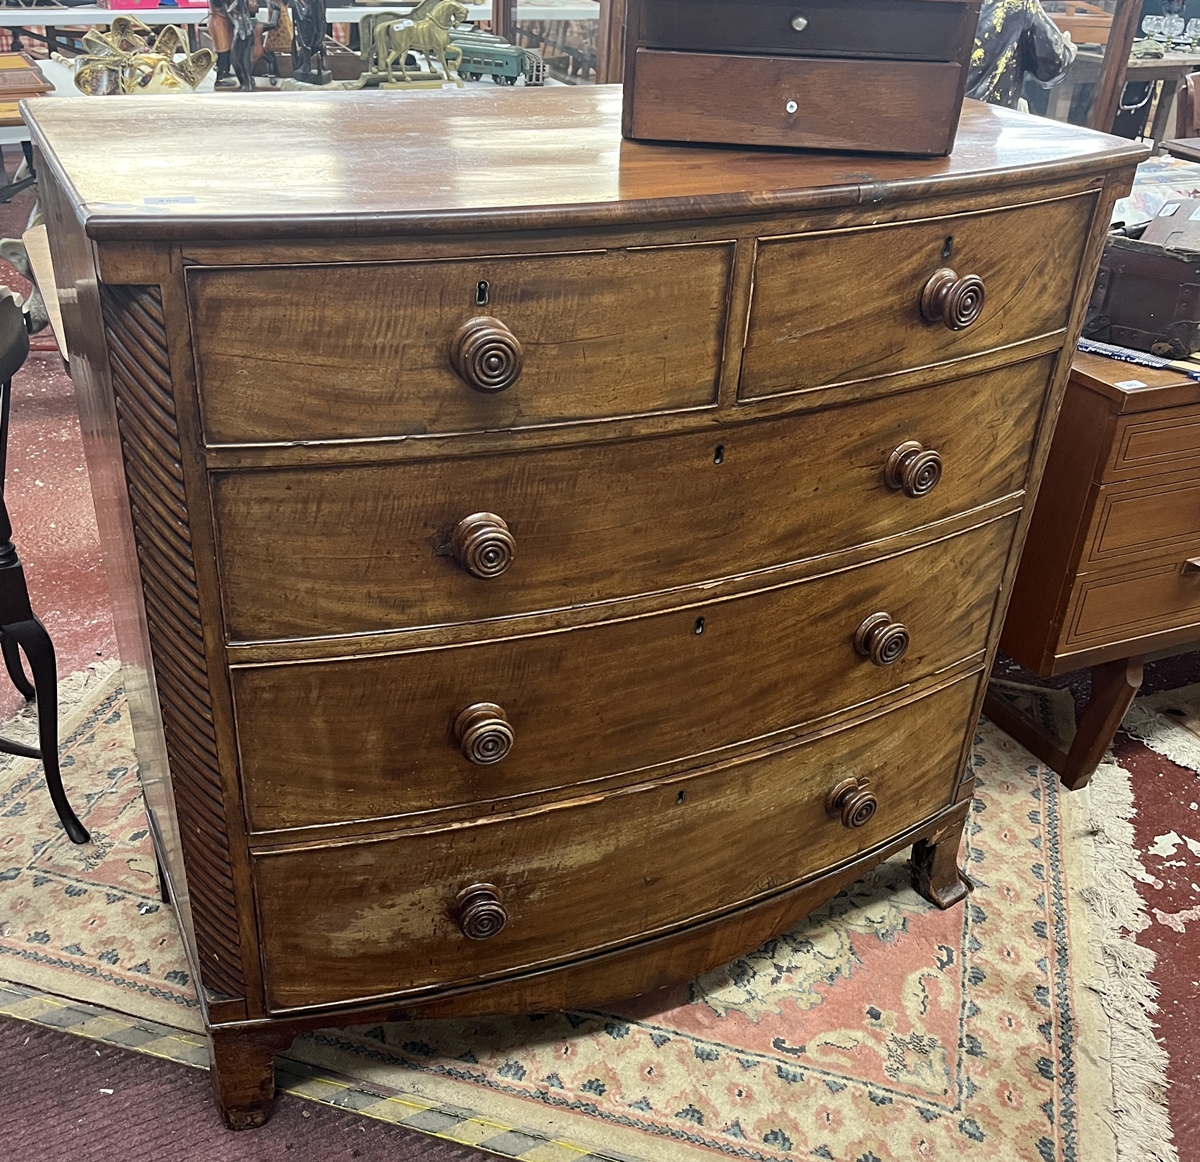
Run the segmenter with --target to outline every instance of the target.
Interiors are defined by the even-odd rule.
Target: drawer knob
[[[910,440],[899,445],[891,454],[885,467],[885,482],[892,489],[901,490],[909,498],[919,498],[929,493],[937,486],[942,476],[942,459],[936,450],[924,448],[919,442]]]
[[[500,392],[511,386],[520,374],[523,362],[523,346],[514,334],[500,320],[487,316],[471,318],[462,325],[452,340],[450,352],[454,368],[467,384],[478,391],[490,394]]]
[[[940,320],[948,328],[955,331],[962,330],[974,324],[980,316],[985,302],[985,288],[982,279],[972,273],[961,277],[952,269],[942,267],[932,275],[923,288],[920,301],[921,314],[925,320],[932,323]]]
[[[492,578],[504,573],[511,565],[515,552],[515,540],[506,523],[500,516],[486,512],[479,512],[463,518],[455,527],[451,540],[451,551],[460,564],[473,575],[480,578]]]
[[[878,804],[876,796],[869,789],[869,778],[847,778],[838,783],[829,794],[826,801],[827,812],[832,815],[840,815],[843,826],[850,829],[860,828],[872,819],[877,809]]]
[[[454,722],[454,732],[463,754],[470,762],[483,765],[494,763],[504,759],[510,751],[515,740],[515,733],[503,709],[497,703],[481,702],[467,707],[459,713]]]
[[[903,624],[892,619],[891,615],[885,612],[876,612],[864,620],[855,632],[854,645],[858,653],[870,659],[873,664],[880,666],[892,664],[904,657],[909,645],[909,632]]]
[[[474,884],[464,889],[456,898],[454,906],[455,916],[463,934],[472,940],[483,940],[495,936],[505,927],[508,917],[497,888],[490,884]]]

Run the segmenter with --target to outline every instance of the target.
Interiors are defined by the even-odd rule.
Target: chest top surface
[[[1147,151],[1131,141],[967,101],[951,156],[919,159],[846,154],[643,144],[621,139],[621,88],[604,86],[502,92],[222,95],[111,100],[40,101],[25,111],[35,141],[95,239],[185,240],[343,236],[577,226],[706,218],[862,205],[1048,180],[1132,165]]]

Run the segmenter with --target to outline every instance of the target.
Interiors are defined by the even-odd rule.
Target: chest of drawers
[[[942,907],[963,898],[956,852],[973,785],[964,762],[1067,366],[1112,199],[1127,186],[1140,146],[969,104],[954,157],[923,162],[656,147],[621,141],[619,89],[427,97],[352,94],[45,104],[31,119],[152,825],[201,989],[221,1109],[234,1127],[261,1123],[271,1099],[271,1054],[301,1030],[344,1021],[589,1006],[652,990],[732,958],[787,927],[889,853],[911,845],[917,887]],[[219,137],[228,177],[204,154]]]
[[[998,697],[988,697],[987,712],[1058,772],[1069,787],[1084,786],[1103,756],[1140,686],[1144,658],[1181,652],[1200,643],[1200,487],[1195,480],[1200,458],[1200,385],[1179,372],[1144,368],[1093,354],[1077,353],[1001,641],[1004,651],[1045,679],[1090,666],[1093,692],[1068,750],[1039,732]]]

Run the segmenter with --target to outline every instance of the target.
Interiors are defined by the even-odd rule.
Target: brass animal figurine
[[[453,60],[455,70],[462,59],[462,50],[450,43],[449,32],[467,19],[468,9],[456,0],[441,0],[424,19],[389,21],[377,24],[374,31],[376,68],[387,75],[388,82],[395,83],[393,64],[399,60],[401,74],[406,83],[410,80],[405,61],[407,52],[419,52],[425,57],[429,70],[433,71],[432,58],[436,57],[444,75],[449,81],[451,67],[447,60]]]
[[[195,89],[215,64],[216,56],[210,48],[188,54],[186,39],[176,26],[164,26],[157,34],[134,16],[120,15],[114,17],[108,31],[89,30],[83,37],[85,53],[75,60],[74,83],[80,91],[89,95],[190,92]],[[185,57],[180,62],[174,58],[181,54]]]

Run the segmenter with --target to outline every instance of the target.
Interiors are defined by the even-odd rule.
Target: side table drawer
[[[1164,410],[1131,414],[1118,419],[1112,442],[1112,449],[1104,473],[1104,481],[1175,472],[1186,467],[1200,467],[1200,407],[1179,407]]]
[[[748,399],[806,391],[883,376],[983,352],[1061,330],[1067,322],[1095,195],[1088,194],[981,214],[963,214],[883,226],[760,239],[753,296],[739,394]],[[931,317],[922,314],[922,294],[941,270],[953,271],[958,281],[944,281],[945,298],[931,294],[926,304]],[[971,274],[983,282],[982,308],[971,292]],[[1029,247],[1039,248],[1038,263],[1028,262]],[[974,318],[956,331],[946,320],[956,324]]]
[[[841,710],[885,701],[917,682],[976,657],[983,651],[1015,522],[1015,514],[902,555],[777,589],[628,620],[463,646],[308,662],[234,666],[232,676],[245,808],[253,832],[383,818],[470,804],[511,802],[513,798],[640,772],[665,763],[698,762],[722,748],[775,735]]]
[[[573,253],[481,257],[440,261],[253,268],[190,268],[187,275],[205,439],[211,443],[328,440],[508,429],[715,405],[734,248],[732,242]]]
[[[214,474],[213,489],[227,635],[233,641],[258,641],[476,621],[587,604],[730,576],[752,564],[762,569],[873,541],[960,513],[1024,489],[1031,442],[1054,359],[1050,357],[887,399],[700,433],[541,451],[363,467],[294,469]],[[937,453],[937,463],[921,478],[886,480],[886,465],[896,451],[913,443]],[[476,529],[471,549],[455,531]],[[475,521],[480,512],[500,519]]]
[[[1062,653],[1200,625],[1200,570],[1191,568],[1176,556],[1077,577],[1074,582],[1076,589],[1058,648]]]
[[[944,725],[966,721],[978,682],[974,676],[905,708],[806,745],[594,799],[577,800],[522,815],[333,846],[257,853],[253,865],[268,1007],[276,1011],[482,981],[632,942],[779,891],[889,839],[947,804],[958,781],[961,734]],[[852,828],[826,802],[838,782],[855,777],[870,780],[860,793],[874,797],[876,810],[860,799]]]
[[[1097,491],[1083,559],[1079,567],[1080,571],[1101,567],[1112,561],[1134,557],[1141,559],[1164,554],[1169,547],[1178,547],[1180,560],[1200,555],[1200,484],[1192,472],[1154,478],[1151,482],[1140,479],[1118,484],[1101,486]]]

